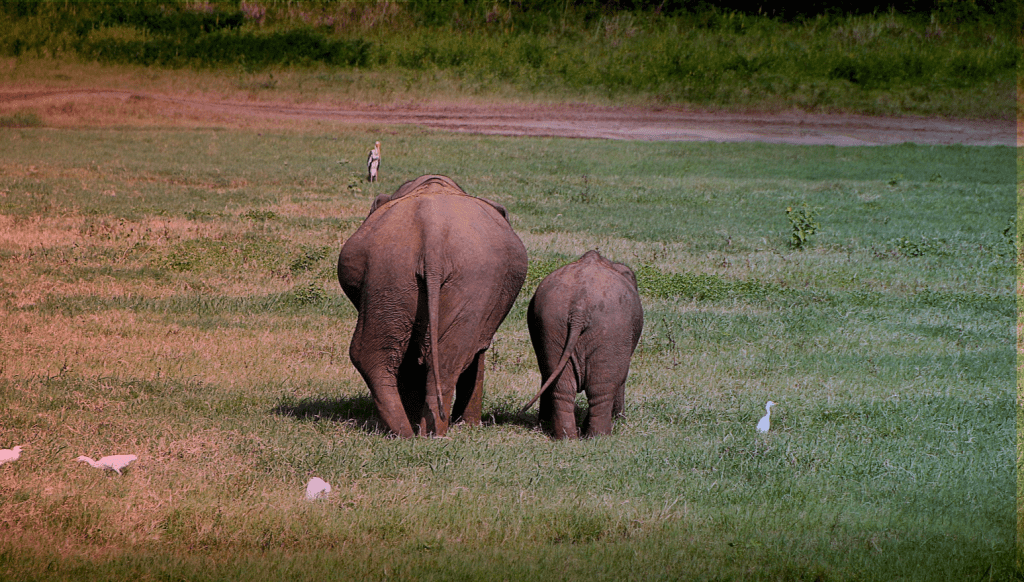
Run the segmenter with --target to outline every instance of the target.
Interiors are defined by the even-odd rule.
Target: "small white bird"
[[[20,456],[22,446],[16,446],[11,449],[4,449],[0,450],[0,465],[4,464],[4,463],[17,460]]]
[[[120,476],[121,470],[137,459],[137,455],[113,455],[103,457],[98,460],[94,460],[87,456],[79,456],[75,461],[86,462],[93,467],[117,472]]]
[[[770,427],[770,413],[771,407],[777,404],[769,400],[766,404],[766,414],[759,421],[757,425],[757,430],[763,433],[768,432]]]
[[[374,148],[370,150],[367,160],[368,176],[368,182],[376,182],[381,159],[380,145],[380,141],[376,141]]]
[[[331,487],[330,484],[320,478],[314,476],[308,483],[306,489],[306,499],[311,501],[322,497],[326,497],[331,491]]]

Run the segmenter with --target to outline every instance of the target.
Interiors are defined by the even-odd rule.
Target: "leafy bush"
[[[810,237],[818,232],[820,226],[817,220],[817,211],[811,208],[805,203],[802,207],[795,209],[788,207],[786,213],[790,223],[792,232],[790,242],[791,246],[796,249],[802,249],[808,242]]]

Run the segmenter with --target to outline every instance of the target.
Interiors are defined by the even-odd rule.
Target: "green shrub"
[[[786,214],[791,226],[791,236],[790,243],[793,248],[800,249],[804,247],[809,241],[809,237],[817,233],[820,227],[817,218],[818,214],[816,210],[811,208],[805,203],[802,207],[795,209],[791,207],[787,207]]]

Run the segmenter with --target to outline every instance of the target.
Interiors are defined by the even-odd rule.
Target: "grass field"
[[[214,128],[2,129],[0,141],[0,447],[26,445],[21,460],[0,467],[0,580],[418,579],[423,580],[1009,580],[1015,575],[1015,451],[1015,153],[1011,148],[927,147],[832,148],[753,144],[649,143],[455,136],[409,128],[228,130]],[[337,252],[365,215],[374,196],[423,173],[447,173],[469,192],[507,204],[531,260],[528,282],[488,354],[483,428],[455,427],[449,439],[394,440],[383,433],[365,387],[346,356],[356,314],[335,281]],[[525,305],[543,275],[592,248],[638,272],[647,320],[627,388],[627,411],[610,438],[554,443],[532,425],[537,412],[516,415],[541,382],[525,324]],[[72,458],[132,452],[140,457],[122,476],[102,474]],[[364,151],[386,130],[381,183],[362,181]],[[332,483],[332,496],[315,504],[303,500],[304,483],[314,474]],[[788,207],[805,214],[817,230],[795,249]],[[753,430],[768,398],[776,402],[771,433]]]

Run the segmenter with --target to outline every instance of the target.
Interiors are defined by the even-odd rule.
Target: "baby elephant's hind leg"
[[[563,374],[554,386],[550,387],[541,398],[541,418],[544,419],[544,414],[549,412],[552,423],[552,436],[557,439],[568,438],[577,438],[579,434],[576,422],[576,386],[571,374]]]
[[[590,387],[587,390],[589,409],[583,428],[585,436],[606,435],[611,434],[613,417],[621,412],[622,404],[624,397],[620,396],[621,392],[618,386],[604,384]]]

